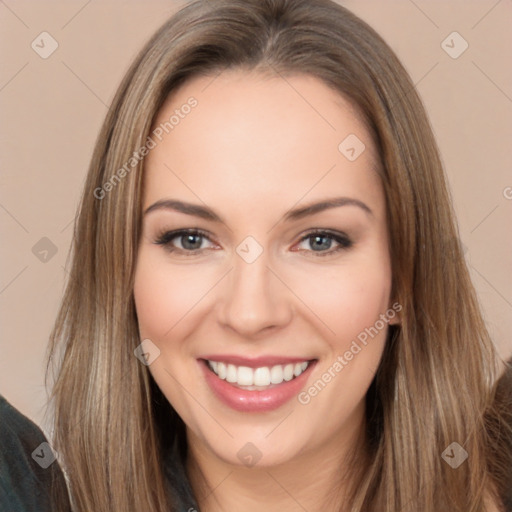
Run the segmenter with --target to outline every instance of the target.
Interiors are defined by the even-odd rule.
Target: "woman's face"
[[[143,208],[143,230],[136,271],[134,292],[141,338],[150,354],[149,370],[164,394],[185,422],[196,449],[229,463],[271,465],[294,460],[322,447],[338,450],[360,431],[364,415],[364,397],[379,364],[389,324],[396,322],[396,309],[390,303],[391,275],[383,190],[377,173],[378,157],[367,130],[349,103],[314,77],[302,76],[270,78],[242,71],[229,71],[215,77],[200,77],[186,83],[161,108],[151,136],[155,144],[146,157]],[[304,209],[328,201],[336,202],[335,206]],[[201,233],[183,234],[170,232],[191,229]]]

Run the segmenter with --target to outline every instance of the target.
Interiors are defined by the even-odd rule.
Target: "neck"
[[[347,502],[351,486],[366,462],[365,451],[366,442],[364,414],[364,408],[359,420],[332,436],[325,442],[302,452],[291,460],[275,465],[263,467],[256,466],[248,467],[232,464],[220,458],[205,446],[203,442],[187,429],[188,451],[186,468],[189,479],[201,512],[237,512],[242,509],[246,512],[282,512],[295,511],[301,508],[310,512],[341,512],[340,504]]]

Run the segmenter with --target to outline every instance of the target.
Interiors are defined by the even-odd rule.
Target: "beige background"
[[[1,249],[0,258],[0,322],[1,326],[0,393],[24,413],[45,428],[44,353],[63,289],[66,258],[71,238],[72,222],[95,139],[117,86],[134,55],[149,36],[183,2],[169,1],[69,1],[65,2],[0,0],[0,106],[2,121],[0,132],[1,183],[0,208]],[[512,114],[512,3],[508,1],[413,1],[351,1],[342,2],[376,29],[402,59],[426,104],[442,153],[451,186],[469,267],[490,329],[503,358],[512,354],[512,181],[511,168]],[[453,60],[440,45],[455,30],[470,44],[461,56]],[[45,30],[59,43],[56,51],[44,60],[30,45]],[[31,250],[42,237],[48,237],[58,250],[43,263]],[[463,41],[448,42],[457,50]]]

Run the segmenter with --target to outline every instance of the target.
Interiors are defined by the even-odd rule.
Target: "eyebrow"
[[[345,206],[356,206],[372,216],[373,212],[365,203],[355,198],[343,197],[336,197],[308,204],[302,207],[290,210],[284,214],[283,221],[293,221],[301,219],[308,216],[316,214],[329,209]],[[145,210],[144,215],[156,210],[171,210],[198,217],[206,220],[225,224],[224,220],[216,213],[208,207],[172,199],[163,199],[154,203]]]

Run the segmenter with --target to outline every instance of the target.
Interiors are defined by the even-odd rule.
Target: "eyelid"
[[[330,249],[326,251],[318,251],[306,250],[305,252],[312,254],[316,257],[322,257],[336,254],[341,251],[350,249],[353,245],[353,241],[346,233],[326,228],[312,228],[302,235],[298,243],[300,243],[316,235],[319,236],[326,236],[336,242],[339,246],[333,250]]]
[[[301,243],[316,235],[328,237],[340,246],[333,250],[329,249],[325,251],[301,250],[295,252],[304,252],[311,253],[312,255],[321,257],[335,254],[342,250],[346,250],[352,247],[353,242],[349,236],[343,232],[326,228],[311,228],[301,235],[296,245]],[[211,234],[204,230],[199,228],[182,228],[173,230],[164,229],[160,232],[153,243],[167,247],[168,252],[179,252],[179,253],[192,256],[204,251],[204,249],[187,250],[171,246],[170,242],[175,239],[187,235],[197,235],[214,243]]]
[[[161,245],[170,252],[177,252],[188,255],[194,255],[205,250],[203,249],[197,249],[190,251],[176,247],[171,246],[171,241],[181,236],[190,235],[198,235],[207,240],[213,243],[215,243],[212,239],[211,235],[205,230],[198,228],[183,228],[179,229],[173,229],[171,230],[165,229],[158,233],[153,243]]]

